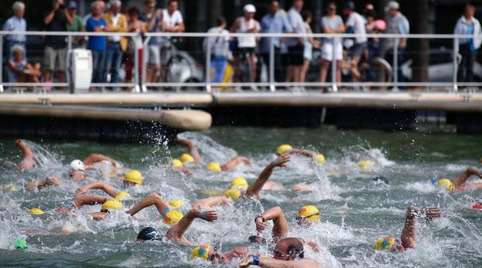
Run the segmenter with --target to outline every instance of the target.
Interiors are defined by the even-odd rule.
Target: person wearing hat
[[[407,207],[406,215],[405,224],[401,234],[401,240],[396,239],[392,237],[382,237],[377,240],[374,245],[374,248],[378,250],[386,250],[395,253],[402,252],[408,249],[416,247],[417,239],[417,233],[416,224],[418,218],[425,218],[426,220],[430,220],[441,217],[442,211],[437,207],[432,207],[422,208],[411,206]]]
[[[82,32],[84,28],[83,19],[82,17],[77,14],[77,8],[78,10],[77,3],[74,1],[69,1],[69,3],[67,6],[67,12],[69,13],[73,20],[73,25],[67,24],[67,31],[70,32]],[[72,39],[72,48],[80,48],[85,37],[81,36],[73,36]]]
[[[240,81],[240,72],[235,78],[235,82],[249,82],[253,83],[256,82],[256,56],[255,51],[257,44],[257,37],[253,36],[246,37],[237,37],[238,43],[236,54],[236,57],[239,58],[237,69],[240,70],[242,60],[247,60],[250,68],[250,81]],[[259,22],[253,18],[255,17],[256,10],[255,6],[251,4],[246,4],[243,9],[244,15],[236,19],[233,25],[230,30],[233,33],[250,33],[254,34],[259,32],[261,29]],[[245,59],[245,54],[249,54],[248,59]],[[256,86],[252,86],[253,90]]]
[[[467,180],[472,176],[476,176],[482,179],[482,172],[477,169],[473,167],[469,167],[468,169],[461,174],[456,178],[452,180],[444,178],[437,180],[435,179],[431,181],[433,184],[444,188],[449,191],[454,191],[459,192],[479,190],[482,189],[482,182],[471,182]]]
[[[390,1],[387,5],[385,9],[388,15],[386,33],[389,34],[402,34],[402,35],[410,33],[410,26],[409,22],[405,16],[399,11],[399,3],[395,1]],[[382,56],[384,55],[386,60],[393,66],[393,49],[396,44],[396,39],[392,38],[387,38],[383,40],[382,53],[381,51]],[[400,38],[398,44],[398,82],[403,82],[404,79],[402,69],[403,59],[404,52],[407,45],[407,38]]]
[[[358,68],[361,58],[365,51],[367,47],[367,41],[365,23],[363,18],[360,14],[355,11],[355,5],[353,1],[349,1],[345,3],[344,9],[344,13],[347,18],[346,24],[347,32],[351,32],[357,35],[355,38],[355,44],[350,48],[352,56],[350,72],[351,72],[353,82],[360,82],[360,73]]]

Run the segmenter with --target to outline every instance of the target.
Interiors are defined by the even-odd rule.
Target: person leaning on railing
[[[107,82],[107,74],[112,71],[112,75],[110,81],[112,83],[117,83],[119,79],[119,71],[123,54],[127,49],[128,39],[124,36],[110,36],[108,39],[108,44],[106,60],[106,64],[103,75],[103,80]],[[127,19],[125,15],[120,13],[122,3],[118,0],[112,0],[109,2],[110,6],[110,10],[103,17],[107,23],[112,32],[123,33],[127,32],[128,27],[127,23]]]
[[[205,59],[211,61],[211,66],[215,71],[215,76],[211,78],[211,82],[218,83],[222,82],[227,65],[228,61],[229,53],[229,42],[230,40],[229,31],[226,30],[226,21],[224,17],[219,17],[216,21],[216,26],[208,30],[208,33],[213,33],[220,34],[220,36],[212,37],[205,37],[203,44],[203,48],[205,51],[209,48],[207,47],[209,41],[211,52],[211,59]]]
[[[138,57],[139,61],[138,70],[135,70],[140,74],[142,74],[143,58],[143,45],[142,34],[147,32],[147,24],[144,22],[139,20],[140,12],[137,7],[134,6],[129,8],[127,12],[128,16],[128,32],[133,33],[137,33],[137,36],[129,39],[128,52],[126,55],[124,63],[126,67],[126,76],[125,78],[126,82],[132,82],[134,63],[134,53],[138,53]]]
[[[27,25],[26,20],[22,17],[24,17],[25,8],[25,4],[19,1],[18,1],[13,4],[12,8],[14,12],[14,16],[8,19],[3,26],[3,31],[23,32],[27,30]],[[13,57],[13,54],[11,53],[13,46],[17,45],[21,45],[23,48],[23,55],[25,60],[26,54],[26,35],[22,34],[14,34],[6,36],[6,48],[9,55],[9,59]]]
[[[82,32],[84,28],[84,25],[82,17],[77,14],[77,5],[75,1],[70,1],[67,7],[68,12],[72,18],[73,19],[73,23],[72,25],[68,24],[66,25],[68,33],[69,32]],[[81,36],[72,36],[72,48],[80,48],[85,37]]]

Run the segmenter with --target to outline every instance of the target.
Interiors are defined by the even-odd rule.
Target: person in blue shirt
[[[269,9],[269,13],[264,16],[261,21],[261,33],[292,33],[293,29],[291,25],[288,20],[286,12],[284,10],[280,10],[279,1],[273,0],[270,4]],[[283,45],[281,38],[272,38],[272,42],[274,43],[274,62],[275,70],[274,75],[275,81],[280,82],[284,82],[285,67],[282,62],[282,58],[281,49]],[[261,42],[261,53],[264,63],[267,67],[269,74],[270,72],[270,63],[269,59],[270,55],[270,38],[263,38]]]
[[[8,19],[3,26],[3,31],[8,31],[23,32],[27,30],[27,24],[24,18],[25,4],[19,1],[14,3],[12,8],[14,12],[14,16]],[[12,49],[15,45],[21,45],[23,48],[23,58],[25,61],[26,55],[26,35],[20,34],[14,34],[6,36],[6,48],[9,55],[9,60],[13,58]]]
[[[107,36],[90,36],[88,42],[87,48],[92,52],[93,68],[93,72],[92,83],[104,83],[106,82],[103,76],[105,66],[107,45]],[[107,22],[102,18],[101,9],[99,2],[93,2],[91,6],[91,17],[87,20],[86,25],[86,30],[89,32],[106,32],[110,31]]]

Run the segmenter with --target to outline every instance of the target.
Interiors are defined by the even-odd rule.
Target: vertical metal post
[[[72,41],[72,37],[69,32],[68,39],[67,52],[66,67],[66,71],[65,69],[66,75],[66,82],[68,83],[69,87],[71,93],[75,93],[74,92],[73,86],[71,82],[71,63]]]
[[[333,37],[332,41],[333,43],[332,60],[331,65],[332,63],[332,86],[333,92],[337,92],[337,84],[336,80],[337,72],[337,67],[336,52],[338,41],[336,37]]]
[[[206,75],[205,73],[206,79],[206,88],[207,92],[211,92],[211,36],[209,36],[207,37],[206,54],[206,64],[205,62],[206,68]]]
[[[143,47],[144,47],[143,57],[142,76],[142,92],[147,92],[146,81],[146,77],[148,61],[148,57],[149,49],[148,44],[151,38],[149,35],[144,41]]]
[[[0,93],[4,91],[3,84],[3,36],[4,35],[0,34],[0,67]]]
[[[454,38],[453,43],[453,92],[457,92],[458,90],[457,80],[458,68],[458,60],[459,46],[459,42],[458,38]]]
[[[394,43],[393,52],[393,68],[394,86],[392,90],[393,91],[397,91],[399,90],[398,85],[398,54],[399,38],[396,38]]]
[[[270,37],[270,42],[269,61],[269,80],[271,84],[270,85],[270,91],[274,92],[276,91],[276,87],[274,86],[275,80],[274,72],[275,66],[275,48],[273,40],[273,37]]]
[[[141,75],[139,72],[139,48],[137,43],[134,39],[138,37],[129,37],[133,39],[134,47],[134,68],[133,72],[134,76],[134,81],[135,85],[134,88],[134,92],[139,93],[141,92],[140,81],[139,76]]]

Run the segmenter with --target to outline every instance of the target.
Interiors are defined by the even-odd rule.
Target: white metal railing
[[[246,83],[248,82],[232,83],[212,83],[210,75],[211,63],[210,59],[211,51],[211,42],[207,42],[207,47],[205,51],[205,81],[197,83],[145,83],[146,75],[147,53],[143,53],[142,79],[140,79],[138,49],[135,41],[131,43],[135,45],[134,50],[134,83],[93,83],[92,87],[130,87],[134,89],[134,92],[147,92],[147,87],[178,87],[182,86],[187,87],[203,87],[210,93],[212,86],[234,87],[238,86],[243,87],[254,85],[260,87],[268,87],[274,92],[278,86],[284,87],[288,86],[307,87],[324,87],[329,86],[336,88],[339,86],[358,86],[362,85],[392,87],[397,90],[400,87],[416,86],[423,87],[447,87],[456,92],[459,86],[482,86],[482,83],[469,83],[457,82],[457,76],[458,66],[457,57],[453,56],[453,74],[451,82],[399,82],[398,71],[398,43],[401,38],[414,39],[449,39],[453,40],[453,44],[452,55],[457,55],[459,47],[459,39],[474,38],[474,36],[468,35],[438,34],[410,34],[406,35],[394,34],[366,34],[366,38],[394,39],[395,43],[393,47],[393,81],[383,82],[336,82],[336,64],[332,64],[331,82],[319,83],[321,82],[308,82],[294,83],[276,82],[274,78],[274,57],[275,49],[274,42],[270,41],[268,82]],[[105,33],[83,32],[50,32],[36,31],[18,32],[0,31],[0,61],[3,62],[3,38],[9,35],[46,36],[67,36],[67,49],[69,53],[72,49],[72,37],[79,36],[122,36],[130,38],[134,38],[138,37],[138,33]],[[306,34],[284,33],[259,33],[255,34],[237,33],[230,33],[229,37],[243,37],[272,38],[300,38],[309,36],[315,38],[354,38],[361,35],[351,34],[324,34],[318,33]],[[158,37],[171,38],[175,37],[182,38],[205,38],[224,37],[225,35],[221,33],[150,33],[145,33],[144,47],[147,47],[149,40],[153,37]],[[25,83],[3,82],[3,66],[0,70],[0,90],[5,86],[44,86],[48,83]],[[67,83],[49,83],[50,85],[66,87],[70,84],[69,65],[67,65]],[[69,59],[66,64],[71,64]],[[333,55],[337,51],[333,49]]]

